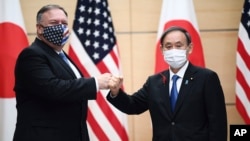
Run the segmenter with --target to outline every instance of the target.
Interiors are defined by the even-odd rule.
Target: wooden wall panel
[[[162,2],[159,0],[131,0],[131,18],[132,22],[131,24],[133,33],[134,32],[143,32],[156,31],[158,28],[159,20],[160,16],[161,6]]]
[[[244,124],[244,122],[241,118],[234,104],[230,105],[228,105],[227,108],[228,122],[230,124]]]
[[[149,112],[147,110],[146,112],[141,114],[141,115],[134,116],[134,123],[135,123],[133,127],[134,129],[134,134],[132,134],[131,139],[131,141],[152,141],[152,125]]]
[[[134,92],[141,88],[144,83],[145,83],[148,76],[153,74],[154,72],[155,52],[156,34],[148,33],[146,33],[142,34],[138,33],[136,34],[132,34],[132,47],[133,45],[132,52],[132,57],[133,71],[132,88],[131,92]],[[134,124],[132,128],[133,128],[134,132],[131,137],[131,140],[138,141],[148,141],[152,140],[152,126],[150,116],[148,110],[144,113],[139,115],[134,115]]]
[[[132,74],[133,74],[132,69],[132,61],[133,61],[131,49],[131,36],[126,34],[119,34],[115,37],[117,37],[119,53],[120,53],[120,57],[122,72],[123,77],[124,75],[124,89],[128,91],[128,92],[132,89],[133,85],[132,83],[131,83],[133,79]]]
[[[232,29],[238,28],[241,13],[244,0],[208,0],[210,1],[204,0],[193,0],[195,7],[196,14],[198,23],[200,29],[221,29],[219,30],[225,29],[229,29],[234,28]]]
[[[127,32],[131,31],[131,13],[130,6],[131,2],[128,0],[108,0],[111,12],[112,20],[113,18],[113,24],[116,26],[114,27],[116,32],[124,32],[129,33]]]
[[[31,44],[34,40],[36,37],[36,35],[29,35],[28,38],[28,42]]]
[[[142,86],[145,82],[148,76],[153,74],[154,73],[155,47],[156,38],[155,34],[151,34],[147,33],[149,34],[133,34],[132,37],[132,53],[133,75],[133,89],[134,91],[142,87]]]
[[[155,45],[160,15],[162,0],[109,0],[109,3],[114,26],[116,32],[123,72],[125,90],[130,93],[135,91],[142,86],[148,76],[154,73],[155,57]],[[226,98],[228,117],[228,124],[243,124],[243,121],[235,107],[235,60],[237,41],[237,32],[243,4],[243,0],[193,0],[194,4],[202,42],[204,51],[206,66],[217,72],[220,78]],[[20,0],[24,18],[26,30],[28,34],[30,44],[34,39],[36,35],[35,20],[36,13],[43,5],[51,3],[56,3],[64,7],[68,11],[69,17],[69,27],[72,27],[74,16],[76,0],[69,1],[55,0],[38,0],[35,2],[31,0]],[[148,111],[140,115],[132,115],[128,116],[129,132],[130,141],[150,141],[152,137],[152,130],[150,116]],[[68,48],[68,43],[65,47],[66,52]]]
[[[69,17],[69,27],[72,27],[72,25],[74,17],[75,8],[76,4],[76,0],[67,1],[55,0],[39,0],[34,2],[33,0],[20,0],[22,11],[23,13],[26,30],[29,32],[27,33],[35,33],[36,31],[36,15],[38,10],[43,6],[49,4],[58,4],[65,8],[65,9],[68,13]]]
[[[237,40],[237,32],[235,31],[230,31],[222,32],[216,31],[218,32],[203,32],[201,35],[203,43],[204,54],[206,62],[206,67],[211,69],[217,72],[220,78],[226,98],[226,102],[229,103],[234,103],[235,99],[235,78],[236,68],[235,64]]]

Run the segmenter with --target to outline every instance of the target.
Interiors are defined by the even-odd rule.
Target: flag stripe
[[[249,117],[249,114],[246,112],[245,105],[242,104],[240,99],[237,97],[236,98],[236,104],[237,102],[236,107],[241,114],[242,117]],[[250,118],[245,118],[245,122],[248,123],[250,123]]]
[[[96,113],[100,113],[97,115],[91,112],[94,109],[97,111],[98,108],[93,108],[94,107],[99,107],[99,105],[97,106],[96,104],[98,103],[90,101],[89,103],[89,107],[92,107],[87,111],[91,114],[89,115],[88,116],[88,120],[87,120],[89,124],[88,124],[92,129],[92,130],[97,138],[100,140],[108,140],[108,138],[105,132],[106,129],[104,128],[109,128],[107,127],[111,125],[102,126],[104,122],[106,123],[104,119],[105,118],[101,118],[100,114],[102,114],[101,110],[98,110],[99,112],[94,112]],[[74,48],[70,48],[70,49],[69,53],[71,57],[75,62],[76,64],[81,64],[77,56],[72,49]],[[80,69],[84,74],[86,77],[90,76],[88,70],[86,69],[81,65],[80,65]],[[101,124],[97,121],[99,118],[103,120],[102,121],[102,124]],[[107,133],[112,133],[109,129],[109,132]],[[98,93],[98,96],[102,94]],[[98,118],[97,120],[95,117],[99,117]],[[115,136],[114,133],[113,135]],[[94,115],[96,116],[93,116]]]
[[[248,117],[250,116],[250,103],[247,97],[246,98],[246,93],[239,83],[237,81],[236,83],[236,88],[237,86],[236,91],[239,93],[241,93],[237,95],[237,99],[240,101],[236,101],[241,103],[242,106],[243,104],[244,109],[240,109],[240,111],[244,111],[247,113],[243,115],[247,115],[245,116]],[[246,118],[246,121],[250,119]],[[237,104],[238,106],[238,103]]]
[[[90,75],[91,69],[94,70],[96,71],[94,72],[92,71],[93,74],[100,74],[99,72],[94,65],[92,65],[91,61],[88,57],[84,58],[81,56],[87,56],[87,53],[83,50],[82,49],[79,41],[76,37],[73,31],[71,35],[72,36],[71,47],[70,45],[69,51],[69,55],[74,61],[76,65],[77,65],[81,72],[83,72],[85,77],[89,77]],[[97,138],[102,139],[106,139],[106,135],[102,128],[100,126],[98,122],[95,118],[100,116],[96,116],[94,117],[90,109],[92,109],[93,108],[89,108],[89,113],[91,113],[91,115],[88,115],[88,119],[89,124]],[[88,63],[88,66],[92,66],[93,67],[88,67],[92,69],[85,68],[82,64],[84,63]],[[93,104],[88,104],[91,105],[93,106]],[[104,132],[105,136],[103,134]],[[90,101],[89,103],[91,103]],[[98,113],[100,113],[99,111]],[[76,52],[78,53],[75,53]]]
[[[121,75],[118,48],[114,34],[114,30],[110,13],[108,9],[108,4],[106,0],[98,1],[87,0],[83,1],[78,0],[77,3],[75,15],[75,19],[73,25],[73,30],[71,34],[71,39],[69,51],[69,55],[76,64],[85,77],[98,76],[104,73],[109,72],[115,75]],[[126,141],[128,140],[126,115],[120,112],[107,102],[106,97],[108,90],[102,90],[98,92],[96,100],[90,101],[88,103],[88,109],[90,114],[87,119],[90,134],[90,140],[119,140]]]
[[[115,130],[120,137],[121,139],[128,140],[127,136],[123,136],[126,135],[126,131],[124,127],[122,126],[120,122],[117,118],[117,117],[110,108],[107,104],[107,103],[104,98],[104,97],[100,95],[99,94],[97,99],[99,106],[100,104],[100,107],[104,113],[107,117],[110,123],[112,124],[113,128],[115,128]]]
[[[101,127],[100,128],[101,124],[99,125],[98,121],[93,117],[97,117],[100,118],[100,115],[95,115],[97,116],[88,116],[88,122],[91,124],[89,124],[95,133],[97,137],[103,139],[103,140],[105,139],[102,134],[103,133],[105,132],[103,130],[108,128],[107,124],[105,124],[106,126]],[[96,101],[98,101],[97,103],[93,102],[89,102],[91,106],[89,106],[91,110],[88,111],[95,111],[92,109],[96,109],[94,110],[99,112],[95,112],[96,113],[102,114],[101,110],[96,110],[99,108],[93,108],[95,104],[98,104],[98,107],[106,107],[106,109],[108,109],[107,107],[107,103],[105,102],[100,102],[100,99],[104,99],[103,98],[102,94],[98,93],[98,97]],[[79,67],[82,72],[86,72],[83,74],[86,76],[90,76],[89,73],[91,71],[85,68],[81,65],[80,66],[82,67]],[[75,54],[71,48],[69,53],[73,60],[75,57],[77,58],[79,58],[80,57],[76,57],[77,56],[76,54],[78,53]],[[115,115],[110,113],[105,115],[109,115],[111,116],[106,118],[106,119],[110,119],[110,118]],[[81,64],[78,59],[76,59],[74,60],[76,64]],[[101,118],[103,123],[104,123],[104,118]],[[109,133],[113,133],[109,130],[107,131],[110,131],[105,134]],[[112,123],[115,121],[110,121],[108,122]],[[108,68],[105,65],[103,66],[106,68]],[[114,133],[113,136],[115,136]],[[93,121],[93,126],[92,124]],[[93,115],[92,113],[91,115]]]
[[[100,71],[100,73],[103,73],[110,72],[106,65],[103,61],[102,61],[98,63],[97,66],[97,67]]]
[[[236,76],[238,81],[238,79],[241,80],[238,78],[242,78],[238,76],[241,76],[241,74],[244,79],[245,80],[246,80],[246,84],[248,87],[250,83],[250,79],[246,79],[248,78],[248,76],[250,76],[248,63],[249,64],[247,60],[243,57],[241,56],[245,56],[240,54],[243,52],[239,51],[236,55],[237,58],[236,63],[237,63],[236,68],[237,69]]]
[[[246,93],[250,93],[250,89],[248,84],[246,80],[244,74],[243,76],[243,72],[242,74],[241,71],[237,68],[236,72],[237,74],[237,81],[238,87],[240,87],[242,89],[241,93],[237,94],[239,95],[243,95],[246,96],[246,100],[249,101],[250,101],[250,99],[249,95],[245,95],[245,92]],[[244,92],[244,94],[242,94],[242,90]]]
[[[90,125],[92,128],[93,132],[97,135],[99,136],[97,136],[99,140],[108,141],[109,140],[105,133],[103,132],[102,128],[100,128],[99,124],[98,124],[90,110],[88,110],[88,121]]]
[[[244,46],[242,47],[246,47],[245,49],[248,55],[249,53],[250,55],[250,48],[247,48],[248,47],[250,46],[249,38],[248,35],[249,33],[248,32],[240,22],[239,31],[238,35],[239,33],[239,38],[238,39],[242,42],[240,43]]]
[[[110,51],[109,55],[106,56],[103,60],[104,64],[108,67],[106,68],[109,68],[109,72],[110,72],[114,75],[119,72],[120,72],[119,67],[119,63],[118,65],[119,61],[116,59],[118,59],[117,56],[117,54],[115,54],[115,49],[114,49]]]
[[[247,124],[250,124],[250,78],[250,49],[250,33],[249,20],[250,2],[249,0],[245,0],[243,7],[240,24],[239,25],[238,40],[236,56],[236,90],[235,88],[236,94],[236,107],[242,117]]]
[[[249,54],[248,54],[246,49],[243,45],[240,39],[238,39],[238,47],[237,51],[239,55],[239,58],[240,56],[246,66],[246,70],[249,70],[250,68],[250,61],[248,61],[250,58]]]
[[[74,60],[74,62],[78,67],[83,74],[88,74],[86,69],[82,66],[79,59],[74,52],[72,47],[70,45],[69,50],[69,54],[72,60]]]
[[[88,121],[87,123],[88,130],[89,132],[89,136],[91,137],[91,141],[99,141],[101,139],[98,139],[94,133],[94,132],[91,127]]]
[[[114,68],[119,68],[120,66],[119,67],[118,55],[114,53],[116,52],[112,50],[110,53],[111,57],[112,56],[114,63],[115,61],[116,67],[111,67]],[[116,49],[118,47],[113,48]],[[107,62],[107,64],[108,64],[108,63]]]
[[[119,134],[122,139],[127,140],[128,140],[127,136],[126,136],[122,135],[124,134],[126,135],[126,131],[122,125],[121,125],[119,121],[116,117],[116,115],[115,115],[107,104],[108,103],[104,100],[103,96],[100,95],[102,94],[98,94],[97,102],[100,106],[102,110],[102,112],[104,112],[107,117],[107,118],[114,128],[118,128],[115,130],[119,132],[116,132]],[[110,71],[106,65],[105,63],[101,62],[97,65],[97,66],[101,72],[101,73],[110,72]],[[89,73],[90,72],[92,71],[90,69],[89,72],[87,68],[85,68],[86,72],[85,74],[86,76],[90,76]],[[109,64],[113,64],[111,63],[109,62]]]
[[[121,140],[120,136],[119,136],[115,130],[117,130],[111,125],[109,117],[107,117],[105,112],[103,112],[103,110],[102,105],[98,102],[91,101],[89,105],[89,106],[91,109],[91,111],[95,111],[91,113],[93,113],[94,117],[98,117],[98,119],[103,119],[101,120],[97,120],[98,124],[99,124],[101,129],[98,130],[104,130],[107,136],[110,137],[112,136],[112,139],[115,140]],[[97,100],[98,99],[103,96],[100,93],[99,92]],[[110,118],[112,118],[111,116]]]

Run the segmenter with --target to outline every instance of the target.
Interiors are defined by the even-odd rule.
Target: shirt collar
[[[65,53],[61,50],[62,51],[56,51],[55,49],[55,51],[57,54],[61,53]]]
[[[182,66],[181,69],[175,74],[177,75],[181,78],[183,78],[187,68],[189,64],[189,61],[188,61],[184,64],[183,68]],[[171,79],[174,74],[171,70],[170,68],[169,70],[170,74],[170,77]]]

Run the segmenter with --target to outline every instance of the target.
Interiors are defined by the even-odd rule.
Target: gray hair
[[[46,5],[41,8],[37,13],[36,20],[37,24],[41,22],[42,15],[46,12],[52,9],[59,9],[63,11],[68,18],[68,15],[64,8],[58,5],[54,4],[48,4],[50,5]]]

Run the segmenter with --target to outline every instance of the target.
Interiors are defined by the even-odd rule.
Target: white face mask
[[[164,59],[165,62],[167,63],[173,68],[177,69],[183,66],[187,60],[186,51],[187,50],[174,49],[169,50],[163,51]]]

